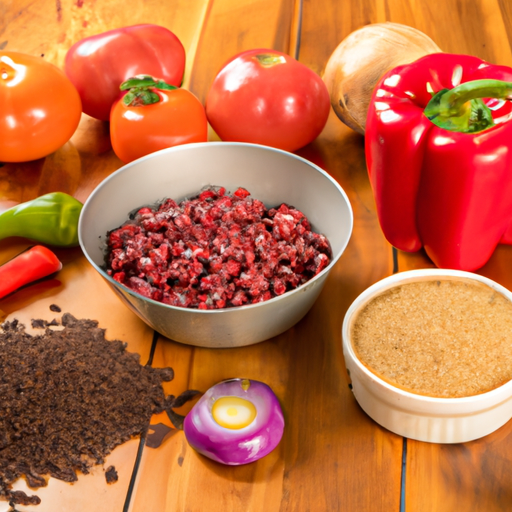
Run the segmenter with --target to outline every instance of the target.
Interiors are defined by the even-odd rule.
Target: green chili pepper
[[[39,197],[33,200],[20,204],[0,213],[0,239],[15,236],[23,237],[53,246],[70,247],[78,245],[78,221],[83,204],[71,196],[61,192],[54,192]]]

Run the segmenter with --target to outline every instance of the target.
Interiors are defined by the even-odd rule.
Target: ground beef
[[[330,245],[326,237],[313,232],[306,216],[294,207],[284,204],[268,210],[260,200],[251,198],[249,192],[240,187],[231,195],[223,188],[209,187],[194,198],[185,200],[178,204],[173,199],[167,199],[157,206],[140,208],[126,224],[108,233],[106,260],[106,270],[115,280],[144,296],[174,306],[204,309],[216,309],[260,302],[280,295],[303,284],[316,275],[330,263],[332,256]]]
[[[44,333],[36,336],[29,335],[16,320],[4,323],[0,332],[0,496],[13,504],[39,504],[40,498],[11,490],[11,484],[23,475],[31,489],[45,486],[47,475],[69,482],[77,480],[77,470],[87,474],[94,464],[102,464],[106,455],[116,446],[146,431],[153,413],[161,412],[172,406],[174,397],[164,395],[161,382],[173,379],[172,368],[159,369],[140,365],[139,355],[126,352],[126,344],[119,340],[107,341],[103,331],[95,320],[78,320],[69,314],[64,314],[60,322],[33,321],[34,327],[44,328]],[[116,478],[115,468],[108,468],[106,478],[112,483]],[[60,323],[64,328],[53,329],[49,326]]]

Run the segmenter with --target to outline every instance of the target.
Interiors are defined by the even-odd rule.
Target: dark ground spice
[[[118,474],[114,466],[110,466],[106,469],[105,473],[106,481],[109,485],[118,481]]]
[[[105,340],[105,331],[93,320],[78,320],[66,312],[60,322],[63,328],[52,329],[53,322],[34,321],[33,326],[45,329],[43,334],[34,336],[25,332],[25,327],[14,320],[3,324],[0,333],[0,497],[9,501],[11,505],[20,504],[27,505],[40,503],[39,497],[12,490],[11,484],[23,475],[31,489],[45,486],[48,476],[70,482],[77,481],[77,471],[87,474],[93,465],[103,463],[105,457],[115,447],[131,438],[145,433],[152,414],[168,410],[176,401],[172,395],[165,397],[161,382],[173,379],[173,369],[167,368],[161,369],[140,365],[139,355],[126,352],[126,344],[118,340]],[[115,468],[109,468],[108,480],[115,481]]]

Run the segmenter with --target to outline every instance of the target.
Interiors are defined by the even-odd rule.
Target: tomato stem
[[[138,75],[127,80],[120,85],[120,91],[128,91],[126,95],[123,98],[123,103],[127,106],[137,107],[156,103],[160,101],[160,96],[153,89],[164,90],[172,90],[178,88],[161,80],[147,75]]]
[[[263,54],[258,54],[253,57],[261,66],[266,68],[281,64],[286,64],[286,58],[282,55],[271,53],[265,53]]]

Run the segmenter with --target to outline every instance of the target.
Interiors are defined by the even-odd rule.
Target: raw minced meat
[[[187,199],[178,204],[172,199],[166,199],[154,208],[142,207],[122,226],[108,233],[106,261],[107,272],[113,279],[144,296],[174,306],[204,309],[218,309],[265,301],[303,284],[316,275],[330,263],[332,256],[329,242],[324,235],[313,232],[306,216],[294,207],[285,204],[269,209],[260,201],[252,198],[247,190],[239,188],[231,195],[223,188],[209,187],[192,199]]]

